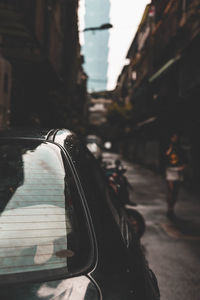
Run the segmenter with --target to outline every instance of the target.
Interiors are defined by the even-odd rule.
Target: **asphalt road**
[[[144,247],[149,264],[156,274],[160,289],[162,300],[200,300],[200,217],[200,199],[196,196],[192,195],[181,188],[176,208],[176,212],[177,218],[172,222],[166,218],[166,185],[164,179],[159,175],[138,165],[122,160],[124,165],[127,169],[127,176],[130,183],[133,187],[131,194],[131,200],[138,204],[137,208],[145,217],[147,228],[145,233],[141,240]],[[119,155],[104,153],[104,159],[114,161]]]

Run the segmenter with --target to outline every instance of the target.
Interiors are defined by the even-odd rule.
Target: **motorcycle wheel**
[[[133,209],[126,209],[127,219],[128,217],[128,222],[131,227],[134,231],[137,237],[140,238],[141,238],[144,233],[146,228],[145,221],[143,217],[137,210]]]

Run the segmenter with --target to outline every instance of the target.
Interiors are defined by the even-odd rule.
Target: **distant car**
[[[123,210],[119,211],[110,197],[107,185],[98,163],[86,148],[70,131],[62,129],[48,131],[32,132],[0,131],[0,244],[0,300],[88,300],[119,300],[138,299],[159,300],[159,293],[155,276],[147,265],[138,241],[128,225]]]
[[[102,158],[102,143],[101,138],[95,135],[88,135],[86,138],[86,145],[89,150],[94,156],[97,160],[101,160]]]

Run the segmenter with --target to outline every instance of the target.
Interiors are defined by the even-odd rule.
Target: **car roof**
[[[69,130],[64,128],[60,129],[46,129],[28,128],[12,128],[8,129],[1,129],[0,132],[0,138],[23,138],[37,139],[44,140],[49,140],[54,141],[55,139],[61,143],[61,139],[63,141],[67,139],[71,139],[76,136],[76,134]],[[59,135],[59,139],[57,138]]]
[[[48,129],[38,129],[32,128],[28,129],[14,128],[10,128],[12,129],[8,129],[0,130],[0,138],[22,138],[39,139],[46,140],[48,135],[52,130]]]
[[[69,130],[64,128],[60,129],[41,129],[29,128],[25,129],[15,128],[11,128],[13,129],[0,130],[0,140],[1,138],[12,139],[26,139],[35,140],[50,141],[54,143],[58,144],[65,148],[70,155],[72,157],[79,152],[80,148],[80,140],[78,139],[76,134]]]

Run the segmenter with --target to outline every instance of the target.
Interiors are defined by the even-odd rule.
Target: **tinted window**
[[[0,275],[5,274],[18,273],[61,268],[65,268],[70,272],[87,264],[90,251],[90,240],[87,229],[86,221],[81,206],[81,202],[72,173],[63,161],[61,152],[59,148],[51,143],[16,142],[11,142],[0,143],[0,243]]]

